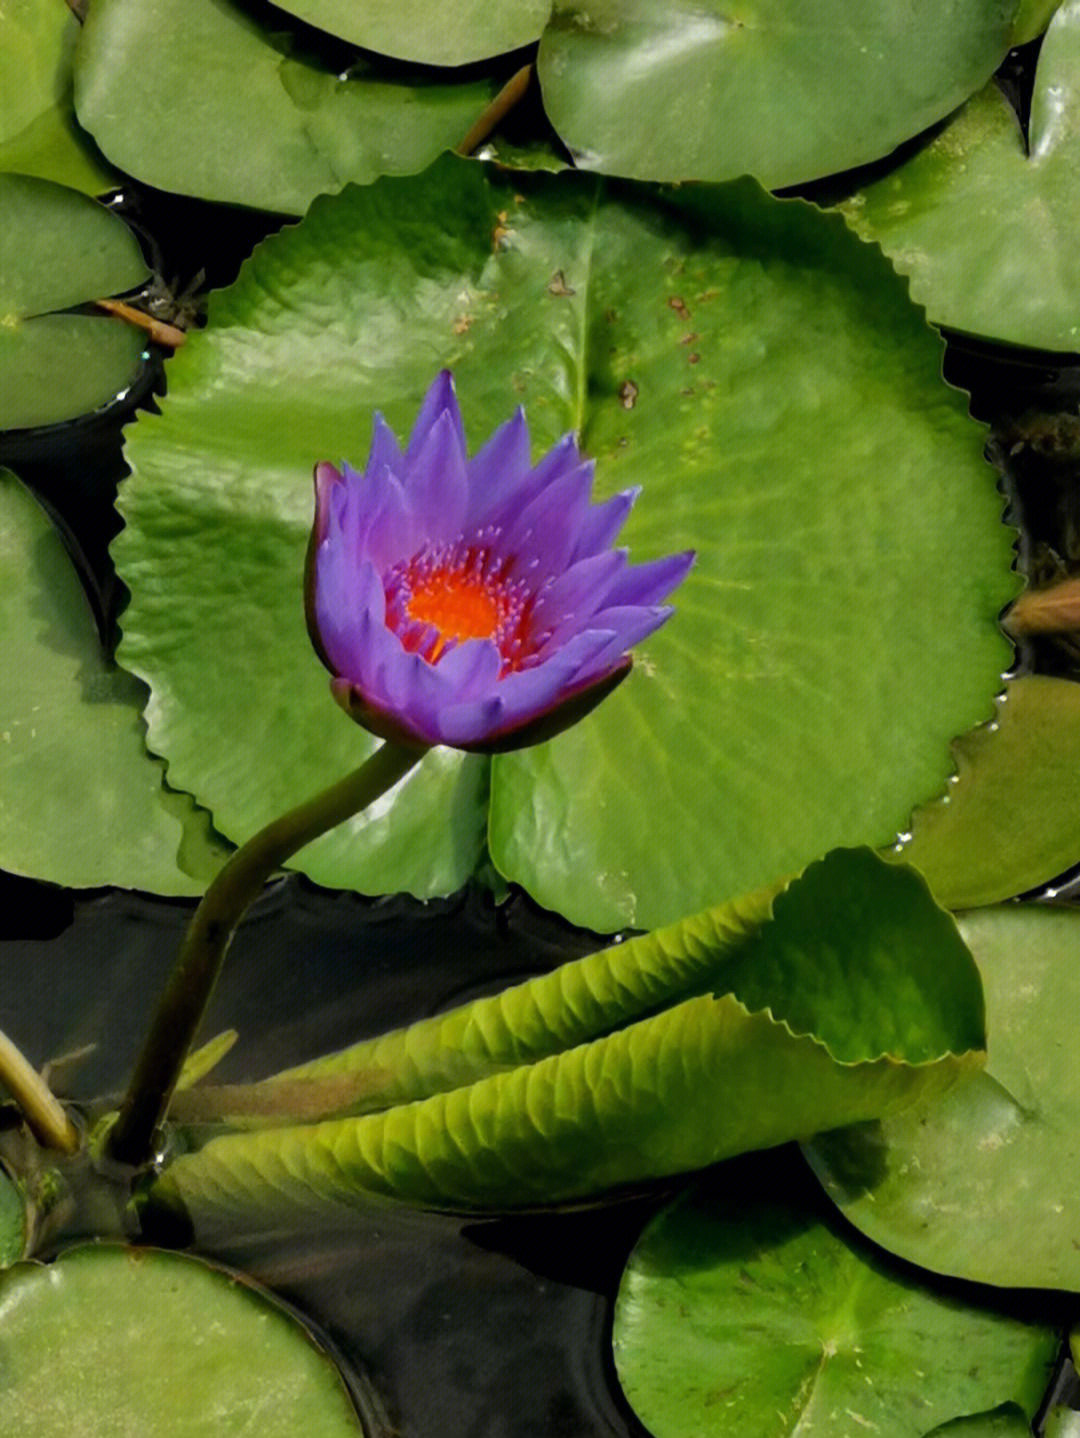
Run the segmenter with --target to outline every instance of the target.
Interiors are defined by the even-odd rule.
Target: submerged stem
[[[357,771],[266,826],[235,852],[210,885],[193,916],[138,1059],[108,1145],[112,1159],[137,1166],[150,1158],[155,1133],[164,1119],[183,1064],[239,922],[272,873],[299,849],[360,811],[396,784],[423,756],[425,750],[409,748],[387,741]]]
[[[45,1081],[34,1069],[14,1043],[0,1030],[0,1085],[11,1095],[36,1139],[46,1147],[66,1153],[74,1153],[80,1144],[78,1132]]]

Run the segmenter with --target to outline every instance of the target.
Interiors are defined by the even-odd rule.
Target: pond
[[[874,0],[855,24],[830,0],[752,18],[701,5],[452,7],[231,0],[28,0],[0,18],[0,1413],[36,1438],[144,1401],[163,1436],[235,1421],[277,1431],[529,1438],[786,1434],[1065,1438],[1079,1429],[1080,1078],[1072,1057],[1080,978],[1080,598],[1080,280],[1071,236],[1080,136],[1073,117],[1080,0],[963,0],[945,11]]]

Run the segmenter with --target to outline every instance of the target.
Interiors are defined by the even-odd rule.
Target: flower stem
[[[213,989],[235,929],[271,874],[299,849],[372,803],[401,779],[423,756],[425,750],[409,748],[388,741],[352,774],[266,826],[237,850],[211,883],[192,918],[140,1054],[117,1119],[108,1140],[109,1155],[117,1161],[137,1166],[147,1161],[152,1153],[155,1134],[163,1121],[185,1059]]]
[[[0,1030],[0,1084],[13,1098],[35,1138],[46,1147],[66,1153],[74,1153],[79,1147],[79,1133],[45,1082],[13,1042]]]

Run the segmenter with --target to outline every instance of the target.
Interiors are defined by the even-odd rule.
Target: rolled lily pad
[[[293,1438],[301,1432],[316,1438],[356,1438],[364,1432],[343,1380],[328,1356],[286,1312],[251,1284],[180,1253],[102,1245],[75,1249],[49,1265],[22,1264],[0,1275],[0,1411],[10,1438],[70,1438],[77,1434],[153,1434],[157,1438],[197,1438],[210,1433],[258,1432],[261,1438]]]
[[[368,0],[360,7],[352,0],[287,0],[281,8],[322,29],[365,48],[405,60],[440,66],[458,66],[518,48],[538,39],[550,15],[553,0],[499,0],[494,6],[487,0]]]
[[[87,196],[47,180],[12,174],[0,174],[0,393],[0,430],[49,424],[87,413],[115,398],[133,382],[143,359],[143,332],[110,316],[56,313],[140,285],[150,276],[134,237],[123,221]]]
[[[57,531],[31,494],[9,472],[0,471],[0,687],[5,699],[0,727],[0,868],[72,887],[116,885],[178,895],[200,892],[215,864],[211,838],[199,839],[199,820],[188,796],[162,794],[162,766],[146,753],[143,737],[144,688],[129,674],[104,660],[92,611]],[[178,850],[186,842],[202,855],[202,867],[189,872],[178,865]]]
[[[759,1194],[734,1196],[725,1189],[722,1170],[714,1181],[684,1195],[650,1223],[631,1256],[619,1290],[613,1332],[616,1368],[627,1399],[655,1438],[697,1438],[704,1433],[754,1434],[754,1438],[787,1438],[794,1433],[823,1438],[847,1438],[866,1432],[897,1438],[923,1438],[929,1431],[986,1438],[1030,1431],[1025,1423],[1015,1428],[1016,1408],[1030,1420],[1038,1406],[1058,1343],[1054,1330],[937,1295],[806,1212]],[[981,1411],[1006,1401],[1015,1404],[1002,1421]]]
[[[1080,684],[1043,675],[1012,680],[999,704],[996,719],[956,741],[957,775],[946,796],[916,810],[911,827],[912,839],[897,852],[899,857],[923,871],[941,903],[952,910],[993,904],[1049,882],[1080,862]]]
[[[93,0],[76,53],[75,100],[78,117],[113,162],[144,182],[182,194],[301,215],[316,194],[340,190],[347,181],[370,182],[380,175],[417,172],[461,140],[499,88],[495,78],[450,84],[419,72],[411,79],[386,79],[364,65],[341,72],[294,46],[289,37],[253,21],[249,8],[232,0]]]
[[[624,533],[634,561],[696,547],[698,564],[675,598],[676,617],[639,651],[632,676],[592,716],[552,743],[494,761],[489,802],[485,764],[436,750],[371,822],[326,837],[295,862],[321,884],[433,894],[463,882],[486,834],[495,865],[546,905],[599,932],[664,923],[797,870],[831,845],[891,841],[918,802],[946,787],[949,738],[988,716],[1009,652],[995,617],[1017,588],[999,495],[962,397],[940,382],[940,346],[883,260],[810,205],[773,201],[752,184],[671,196],[640,186],[609,193],[591,176],[488,176],[480,165],[444,159],[422,178],[390,180],[317,201],[304,222],[261,245],[233,288],[211,299],[210,322],[171,363],[167,401],[127,433],[132,477],[120,494],[127,525],[113,549],[131,593],[120,658],[151,684],[150,745],[169,760],[170,780],[208,806],[229,838],[239,839],[360,761],[372,742],[335,710],[304,630],[299,586],[312,511],[310,472],[317,459],[364,461],[376,407],[404,435],[438,367],[452,367],[472,450],[522,403],[537,454],[571,429],[598,463],[595,498],[639,483],[645,487]]]
[[[75,122],[72,98],[72,50],[80,28],[75,16],[63,0],[9,0],[0,11],[0,172],[15,172],[40,176],[97,195],[116,183],[118,178],[104,161],[94,144]]]
[[[1018,119],[1004,94],[992,83],[970,100],[931,142],[900,167],[839,206],[849,224],[862,238],[878,242],[901,272],[910,276],[912,293],[935,323],[1012,343],[1057,351],[1080,351],[1080,251],[1075,238],[1075,219],[1080,193],[1080,0],[1066,0],[1053,18],[1040,50],[1026,148]]]
[[[549,115],[581,167],[652,180],[726,180],[749,172],[770,188],[797,184],[879,158],[944,116],[989,79],[1009,48],[1015,0],[866,0],[854,12],[847,0],[759,0],[754,6],[733,6],[726,0],[560,0],[539,48],[539,72]]]
[[[925,1094],[947,1090],[981,1064],[982,1008],[977,975],[952,923],[913,872],[893,869],[866,850],[834,854],[812,866],[769,906],[769,895],[752,896],[624,946],[567,965],[550,975],[279,1078],[356,1076],[366,1103],[391,1102],[384,1112],[218,1137],[176,1160],[153,1190],[152,1200],[182,1207],[199,1231],[224,1215],[250,1215],[290,1205],[369,1203],[372,1192],[451,1209],[510,1209],[598,1196],[610,1188],[677,1173],[873,1113],[893,1112]]]
[[[1080,1292],[1080,1188],[1076,1182],[1080,1167],[1080,1070],[1075,1059],[1075,1018],[1080,1009],[1080,913],[1019,907],[972,912],[960,919],[961,930],[977,958],[986,991],[989,1041],[987,1070],[931,1107],[916,1106],[905,1115],[815,1139],[806,1150],[814,1169],[847,1218],[880,1245],[932,1271],[1004,1286],[1060,1288]]]

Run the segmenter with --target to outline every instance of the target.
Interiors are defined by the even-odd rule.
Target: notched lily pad
[[[854,10],[847,0],[760,0],[751,6],[708,0],[560,0],[539,48],[539,73],[552,123],[584,168],[652,180],[726,180],[749,172],[770,188],[797,184],[877,159],[944,116],[990,78],[1010,46],[1015,0],[865,0]]]
[[[0,171],[40,176],[97,195],[118,181],[91,140],[75,121],[72,98],[72,52],[80,27],[75,15],[63,0],[7,0],[0,12]]]
[[[145,753],[142,685],[104,659],[93,614],[61,538],[38,503],[10,472],[0,470],[0,685],[5,700],[0,729],[0,868],[72,887],[116,885],[178,895],[200,892],[225,853],[186,795],[164,795],[161,765]],[[182,868],[177,853],[186,844],[198,862]]]
[[[15,174],[0,174],[0,411],[0,429],[13,429],[49,424],[87,413],[113,399],[134,381],[143,358],[144,333],[109,316],[62,313],[74,307],[138,287],[150,276],[133,234],[118,216],[83,194],[47,180]]]
[[[632,1407],[656,1438],[698,1438],[703,1433],[753,1434],[757,1438],[785,1438],[794,1433],[839,1438],[865,1432],[907,1438],[941,1433],[987,1438],[1028,1432],[1058,1343],[1054,1330],[936,1295],[814,1217],[765,1193],[732,1195],[722,1168],[707,1184],[693,1189],[652,1220],[632,1254],[617,1297],[613,1338],[618,1378]],[[980,1412],[1010,1401],[1004,1417]]]
[[[288,35],[259,24],[244,5],[228,0],[94,0],[77,47],[74,102],[80,119],[112,161],[145,182],[183,194],[300,215],[318,193],[339,191],[348,181],[368,183],[381,174],[414,173],[460,141],[500,87],[495,77],[450,83],[427,71],[406,78],[385,76],[369,62],[329,62],[298,47]],[[436,36],[439,28],[429,23],[424,29]]]
[[[912,294],[936,324],[1020,345],[1058,351],[1080,351],[1080,247],[1076,245],[1075,218],[1080,198],[1080,0],[1066,0],[1051,22],[1040,49],[1026,145],[1013,107],[993,82],[965,104],[940,133],[898,169],[867,187],[839,207],[848,223],[862,238],[878,242],[901,272],[910,276]]]
[[[1080,1189],[1075,1178],[1080,1171],[1080,1069],[1075,1058],[1075,1020],[1080,1008],[1080,913],[1018,906],[973,912],[959,919],[960,929],[977,959],[986,991],[990,1051],[985,1072],[932,1106],[918,1105],[904,1115],[817,1138],[806,1149],[814,1169],[847,1218],[880,1245],[930,1270],[1003,1286],[1060,1288],[1080,1292]]]
[[[285,1311],[250,1284],[182,1253],[101,1245],[74,1249],[49,1265],[21,1264],[0,1275],[0,1409],[9,1438],[79,1438],[84,1435],[152,1433],[157,1438],[200,1438],[209,1433],[259,1432],[261,1438],[294,1438],[300,1432],[318,1438],[358,1438],[364,1431],[343,1381],[329,1357]]]

